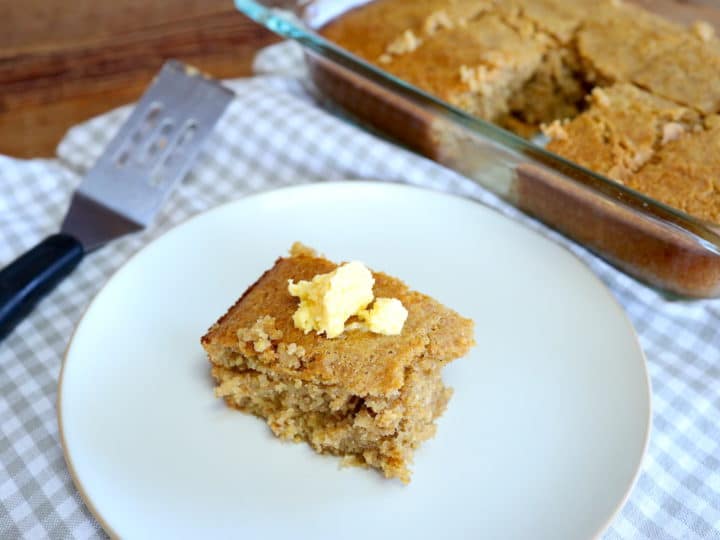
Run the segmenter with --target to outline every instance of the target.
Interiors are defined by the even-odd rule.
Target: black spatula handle
[[[30,312],[36,303],[74,269],[82,259],[85,252],[81,243],[73,237],[65,234],[56,234],[49,237],[0,271],[0,340],[7,336],[22,318]]]

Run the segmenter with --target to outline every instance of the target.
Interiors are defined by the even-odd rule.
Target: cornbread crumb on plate
[[[211,372],[217,383],[215,391],[230,406],[265,419],[275,435],[283,439],[307,442],[319,453],[343,456],[345,463],[355,463],[379,469],[387,477],[410,482],[409,466],[415,449],[436,432],[435,420],[444,410],[453,391],[443,385],[440,373],[442,366],[466,354],[473,345],[473,323],[426,295],[410,290],[401,280],[379,272],[373,272],[375,297],[398,298],[409,313],[400,335],[388,336],[353,328],[331,340],[314,332],[305,333],[294,325],[293,316],[299,301],[288,292],[288,281],[311,280],[314,276],[334,271],[339,266],[301,245],[295,243],[289,257],[279,258],[208,331],[201,341],[212,365]]]

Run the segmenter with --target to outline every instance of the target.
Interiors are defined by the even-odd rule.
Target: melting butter
[[[311,281],[302,280],[296,283],[289,279],[288,286],[289,293],[300,300],[299,306],[293,315],[293,322],[296,327],[306,333],[314,331],[331,339],[340,335],[346,330],[346,321],[355,315],[362,322],[353,324],[353,328],[360,328],[372,332],[387,335],[399,335],[409,313],[399,300],[394,298],[374,298],[373,291],[374,279],[370,270],[358,261],[342,264],[332,272],[316,275]]]

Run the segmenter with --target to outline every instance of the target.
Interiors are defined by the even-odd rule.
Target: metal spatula
[[[51,290],[79,264],[85,254],[122,235],[140,230],[150,223],[172,189],[188,171],[201,146],[232,99],[232,92],[215,82],[205,78],[176,61],[169,61],[139,102],[130,117],[86,176],[74,196],[60,232],[49,237],[0,271],[0,341],[29,312],[41,297]]]

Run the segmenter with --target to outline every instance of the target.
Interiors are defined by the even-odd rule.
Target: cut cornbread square
[[[357,43],[363,46],[351,49],[354,53],[368,61],[377,63],[382,55],[387,53],[388,46],[400,38],[406,31],[410,31],[413,35],[418,35],[426,19],[438,5],[446,3],[440,0],[436,0],[432,2],[423,1],[419,2],[405,2],[389,5],[385,3],[372,2],[362,6],[362,10],[352,10],[344,15],[343,20],[350,22],[339,27],[332,20],[323,30],[324,35],[332,41],[341,45],[345,43]]]
[[[615,6],[609,5],[594,10],[593,17],[587,19],[578,32],[577,39],[578,51],[590,75],[600,83],[620,81],[632,82],[654,94],[693,108],[705,114],[720,111],[720,46],[715,38],[695,29],[690,30],[634,6],[623,5]]]
[[[705,114],[720,112],[720,48],[711,46],[690,36],[680,44],[664,53],[662,57],[653,59],[632,75],[632,81],[651,91],[655,94],[693,108]]]
[[[698,217],[716,223],[720,223],[720,114],[706,118],[704,127],[685,136],[669,142],[641,169],[627,180],[627,185],[660,201]]]
[[[338,268],[335,263],[307,251],[294,250],[290,257],[280,258],[201,339],[212,366],[212,374],[217,382],[216,393],[229,405],[265,419],[275,435],[285,439],[308,442],[317,452],[342,456],[381,470],[385,476],[408,482],[410,478],[409,464],[415,449],[435,432],[434,420],[443,412],[452,392],[441,381],[440,370],[447,363],[467,353],[473,343],[473,323],[425,295],[411,290],[400,280],[378,272],[373,272],[375,297],[399,298],[409,313],[400,335],[379,335],[359,329],[347,330],[337,338],[329,339],[314,332],[306,333],[295,327],[292,318],[299,301],[288,293],[288,280],[307,280]]]
[[[548,149],[606,176],[624,182],[654,155],[657,150],[672,140],[682,137],[700,126],[700,117],[695,111],[641,90],[630,84],[622,83],[606,88],[595,88],[591,95],[589,109],[568,123],[558,123],[545,130],[550,139]]]
[[[656,58],[663,62],[664,55],[686,41],[689,34],[684,28],[658,16],[631,5],[609,3],[605,4],[600,3],[592,12],[579,29],[576,37],[578,50],[588,76],[599,84],[607,85],[615,82],[633,81],[633,76]]]
[[[370,2],[357,9],[351,10],[344,14],[339,25],[336,21],[331,21],[322,30],[324,36],[370,62],[383,64],[393,56],[410,53],[427,38],[437,33],[462,26],[476,16],[492,7],[493,0],[415,0],[398,2]]]
[[[714,113],[720,111],[720,46],[715,38],[703,31],[707,26],[698,26],[688,29],[637,7],[628,5],[607,5],[593,9],[593,16],[588,18],[578,31],[577,42],[578,51],[590,75],[602,84],[618,81],[631,82],[658,96],[666,98],[695,109],[705,114]]]
[[[443,99],[456,106],[482,118],[493,120],[508,112],[510,97],[530,79],[541,62],[548,43],[544,37],[533,34],[532,25],[512,26],[504,18],[494,14],[487,14],[472,20],[454,31],[449,42],[440,35],[429,38],[411,54],[396,57],[386,66],[394,74]]]
[[[496,4],[496,9],[501,13],[519,13],[523,17],[537,25],[538,29],[551,35],[562,44],[566,44],[571,41],[577,29],[592,13],[603,0],[506,0]]]
[[[435,2],[433,11],[422,1],[409,15],[410,8],[403,2],[388,3],[369,3],[360,10],[349,12],[338,27],[331,23],[322,31],[326,37],[406,81],[456,106],[485,119],[497,119],[508,111],[508,102],[512,94],[528,81],[537,68],[549,43],[547,35],[535,33],[533,24],[519,17],[514,17],[485,12],[492,4],[488,2]],[[384,8],[392,12],[393,7],[397,12],[391,25],[395,34],[388,42],[384,31],[375,32],[375,26],[382,26],[377,16]],[[403,19],[407,25],[404,30],[397,32],[397,18]],[[385,38],[387,43],[378,57],[377,42]],[[358,35],[360,29],[374,37],[370,40]],[[418,21],[418,15],[421,9],[430,14]],[[427,21],[439,21],[432,25]]]

